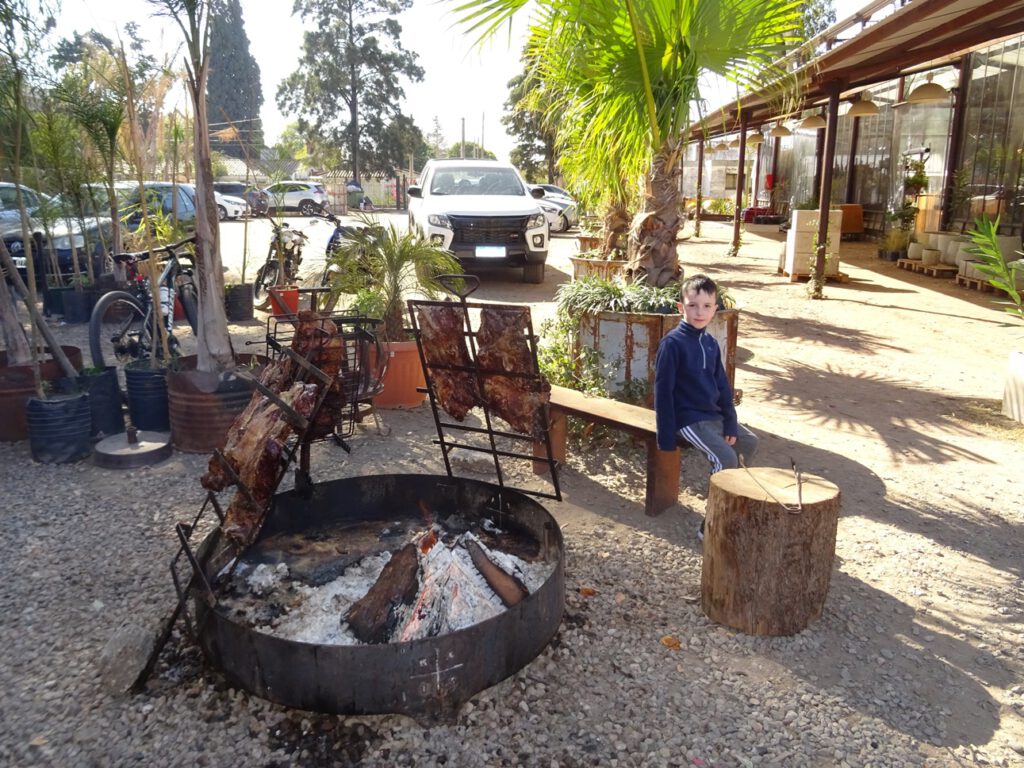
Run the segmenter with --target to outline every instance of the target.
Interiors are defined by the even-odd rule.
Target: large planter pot
[[[93,307],[98,299],[98,292],[92,289],[69,290],[63,294],[63,318],[66,323],[85,323],[89,321]]]
[[[185,452],[210,453],[215,449],[224,447],[228,431],[235,419],[248,405],[255,387],[253,382],[240,376],[235,370],[219,374],[195,370],[197,359],[194,355],[181,358],[178,362],[178,370],[167,371],[168,412],[172,443],[178,449]],[[236,362],[240,367],[250,368],[264,365],[268,361],[262,355],[236,355]]]
[[[101,370],[91,369],[79,375],[77,382],[80,390],[88,393],[92,423],[90,436],[96,439],[101,439],[125,431],[122,397],[117,374],[117,367],[108,366]]]
[[[34,460],[41,463],[69,463],[87,458],[91,452],[91,416],[88,393],[81,393],[55,396],[47,399],[31,398],[25,403],[31,453]]]
[[[0,441],[9,442],[23,440],[28,437],[28,424],[26,416],[26,404],[28,399],[37,395],[34,374],[31,366],[7,366],[7,352],[0,350]],[[40,363],[40,374],[43,381],[55,381],[65,375],[63,370],[57,362],[51,359],[46,359]],[[62,346],[63,351],[77,371],[82,368],[82,354],[80,348],[71,346]]]
[[[48,316],[57,315],[63,315],[64,311],[64,295],[69,292],[74,290],[72,287],[62,286],[60,287],[47,287],[43,293],[43,307],[44,315]]]
[[[652,404],[656,354],[661,338],[678,325],[683,315],[645,313],[601,312],[594,314],[584,314],[581,318],[577,343],[595,349],[601,357],[599,365],[609,392],[614,393],[636,382],[646,383],[649,392],[648,405]],[[719,343],[730,384],[734,381],[739,309],[718,310],[707,330]]]
[[[601,237],[597,235],[587,235],[581,234],[577,236],[578,247],[581,253],[599,248],[601,245]]]
[[[1002,404],[1002,414],[1024,424],[1024,351],[1015,351],[1010,354]]]
[[[572,278],[574,280],[592,276],[604,279],[612,279],[620,274],[627,262],[626,260],[595,259],[576,256],[569,256],[573,271]]]
[[[227,320],[231,322],[246,322],[254,319],[254,307],[252,287],[249,283],[225,287],[225,309]]]
[[[416,341],[389,342],[384,345],[385,351],[389,358],[387,367],[383,380],[381,393],[373,398],[373,407],[385,409],[405,409],[418,407],[424,402],[426,394],[417,390],[426,386],[424,375]]]
[[[129,414],[132,425],[139,430],[165,432],[170,429],[167,388],[167,371],[164,367],[150,368],[148,360],[127,365],[124,370],[126,385]]]

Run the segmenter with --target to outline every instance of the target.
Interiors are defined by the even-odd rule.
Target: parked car
[[[174,184],[169,182],[146,181],[143,186],[147,211],[150,216],[161,215],[168,218],[176,217],[178,222],[187,233],[191,234],[195,227],[196,205],[196,193],[194,185],[182,183]],[[137,230],[142,224],[143,215],[142,210],[143,205],[137,184],[132,186],[127,195],[121,210],[122,221],[129,231]]]
[[[241,198],[228,195],[215,191],[214,193],[218,211],[218,217],[220,221],[239,218],[247,213],[248,206],[245,200]]]
[[[544,190],[546,198],[550,199],[557,198],[563,198],[574,203],[576,202],[572,195],[567,190],[552,184],[539,184],[534,186],[536,186]]]
[[[578,225],[578,213],[575,203],[561,197],[550,197],[546,196],[538,200],[538,205],[545,214],[551,232],[563,232]]]
[[[0,221],[17,220],[19,216],[19,211],[16,184],[8,182],[0,182]],[[37,209],[50,198],[46,195],[21,184],[22,199],[27,213],[32,216]]]
[[[309,216],[313,215],[328,203],[328,196],[323,185],[314,182],[295,180],[286,180],[271,185],[262,190],[268,197],[269,208],[273,210],[298,211],[300,215]]]
[[[522,266],[524,282],[543,283],[549,236],[548,222],[537,201],[544,193],[527,185],[515,167],[508,163],[484,160],[430,160],[420,176],[420,184],[408,187],[410,227],[433,242],[443,246],[467,266]]]
[[[249,209],[248,214],[256,216],[267,215],[269,207],[269,196],[265,191],[242,182],[214,182],[214,189],[221,194],[243,199],[247,204]]]

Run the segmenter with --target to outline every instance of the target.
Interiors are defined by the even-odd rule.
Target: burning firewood
[[[490,587],[508,608],[521,602],[529,593],[525,586],[513,576],[507,573],[490,559],[484,551],[480,544],[473,540],[467,540],[465,545],[473,563]]]
[[[380,576],[364,597],[353,604],[345,617],[354,635],[363,642],[372,643],[386,642],[397,621],[397,610],[400,605],[412,603],[419,589],[419,561],[417,544],[410,543],[395,553],[381,572]]]

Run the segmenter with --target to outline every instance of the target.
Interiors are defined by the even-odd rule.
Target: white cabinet
[[[787,233],[786,247],[780,259],[779,269],[787,275],[809,275],[815,259],[814,242],[819,226],[819,212],[815,210],[794,210],[792,214],[791,225]],[[834,276],[839,274],[839,248],[841,237],[842,213],[841,209],[831,209],[829,213],[829,244],[826,261],[826,276]]]

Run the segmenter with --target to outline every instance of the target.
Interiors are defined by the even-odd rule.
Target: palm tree
[[[530,54],[538,63],[540,75],[552,92],[551,105],[562,113],[559,130],[563,159],[571,149],[564,144],[572,141],[580,174],[596,184],[607,183],[609,159],[617,159],[619,179],[641,179],[642,208],[633,221],[630,238],[630,263],[626,270],[633,279],[661,287],[678,277],[676,237],[681,224],[678,172],[693,103],[700,98],[700,79],[711,73],[747,89],[782,80],[772,64],[801,39],[802,3],[784,0],[532,0],[536,15],[528,44]],[[462,26],[486,39],[529,4],[528,0],[455,0]]]

